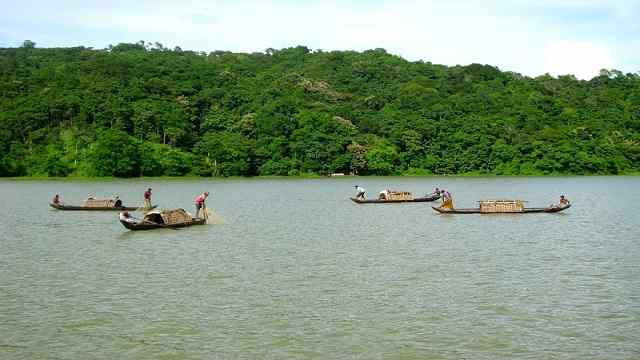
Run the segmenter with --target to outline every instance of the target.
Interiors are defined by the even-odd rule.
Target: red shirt
[[[200,205],[204,204],[205,200],[205,196],[202,194],[200,195],[199,196],[195,198],[195,203],[199,205]]]
[[[144,194],[144,199],[149,199],[149,200],[151,199],[151,195],[152,195],[151,191],[145,191]]]

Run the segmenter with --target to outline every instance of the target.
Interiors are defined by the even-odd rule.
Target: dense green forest
[[[248,54],[219,51],[208,53],[168,49],[157,43],[122,44],[99,50],[88,48],[39,48],[29,40],[20,48],[0,48],[0,176],[227,176],[327,174],[337,172],[369,175],[412,174],[618,174],[640,172],[640,74],[605,70],[588,82],[569,75],[556,78],[546,75],[532,78],[486,65],[446,66],[423,62],[409,62],[382,49],[360,52],[311,50],[303,46]]]

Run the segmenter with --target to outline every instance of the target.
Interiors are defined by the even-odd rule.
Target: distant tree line
[[[556,78],[546,75],[532,78],[486,65],[446,66],[423,62],[409,62],[382,49],[360,52],[311,50],[302,46],[249,54],[218,51],[207,53],[169,49],[158,43],[120,44],[99,50],[88,48],[37,48],[35,43],[27,40],[21,48],[0,48],[0,176],[114,176],[118,177],[199,175],[204,176],[237,176],[323,174],[338,172],[368,175],[414,174],[611,174],[631,173],[640,171],[640,74],[605,70],[587,82],[569,75]]]

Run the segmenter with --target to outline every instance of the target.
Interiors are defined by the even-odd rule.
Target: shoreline
[[[214,180],[218,181],[235,180],[283,180],[288,179],[292,180],[315,179],[352,179],[356,178],[361,179],[374,178],[444,178],[549,178],[572,177],[586,178],[589,177],[631,177],[640,176],[640,173],[629,173],[625,174],[559,174],[537,175],[505,175],[483,174],[428,175],[388,175],[384,176],[376,175],[364,175],[324,176],[320,175],[286,176],[269,175],[261,176],[251,176],[245,177],[241,176],[221,177],[185,176],[136,177],[127,178],[111,177],[83,177],[79,176],[63,177],[34,176],[12,177],[0,177],[0,182],[5,181],[76,181],[83,182],[106,181],[139,180]]]

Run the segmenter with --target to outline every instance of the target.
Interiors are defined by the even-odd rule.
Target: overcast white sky
[[[640,0],[564,0],[458,1],[363,0],[343,1],[336,0],[228,1],[204,0],[162,1],[140,0],[90,1],[0,0],[0,47],[17,47],[26,39],[35,41],[38,47],[84,46],[102,48],[122,42],[135,42],[142,40],[161,43],[168,47],[179,46],[183,49],[201,51],[227,50],[237,52],[257,52],[265,49],[304,45],[312,49],[335,50],[361,50],[381,48],[410,60],[422,60],[448,65],[479,63],[497,66],[502,70],[519,72],[528,76],[573,74],[580,78],[589,79],[603,68],[632,72],[640,72]]]

